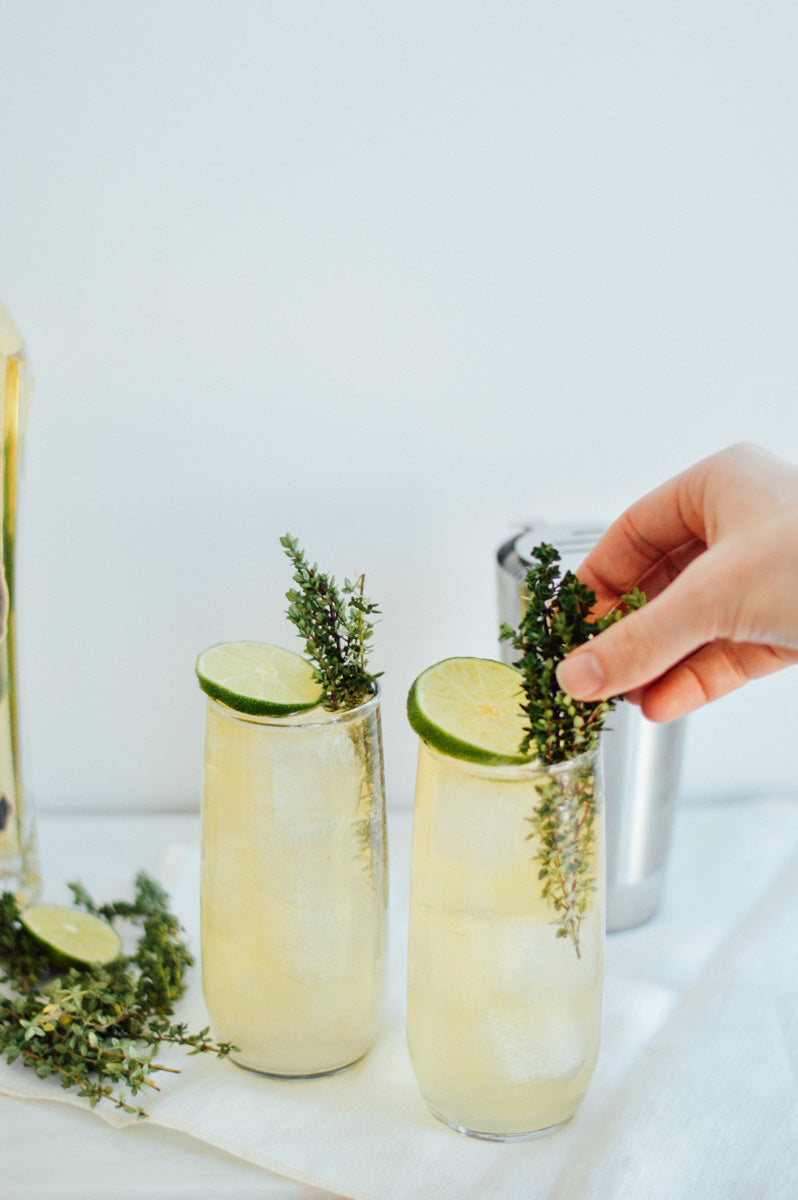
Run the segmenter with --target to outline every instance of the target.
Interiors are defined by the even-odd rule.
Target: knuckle
[[[749,674],[737,649],[733,643],[728,641],[722,641],[719,645],[726,677],[731,686],[728,690],[738,687],[747,682],[749,678]]]

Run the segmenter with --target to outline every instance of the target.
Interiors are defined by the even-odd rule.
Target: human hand
[[[559,686],[579,700],[595,700],[623,693],[655,721],[669,721],[725,694],[747,682],[798,662],[798,469],[755,446],[740,443],[703,460],[637,501],[608,529],[577,572],[580,579],[597,592],[596,617],[606,613],[636,584],[645,591],[650,601],[573,652],[557,667]]]

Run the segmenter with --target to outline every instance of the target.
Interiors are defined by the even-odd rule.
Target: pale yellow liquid
[[[205,998],[216,1038],[239,1045],[233,1060],[256,1071],[289,1076],[323,1073],[340,1068],[362,1057],[373,1041],[378,1021],[385,960],[386,863],[379,727],[373,719],[323,726],[245,722],[212,702],[208,704],[203,808],[202,921],[202,973]],[[326,721],[326,715],[317,710],[304,721]]]
[[[27,806],[21,780],[18,689],[16,658],[16,522],[20,458],[30,383],[22,340],[8,312],[0,304],[0,398],[2,402],[2,448],[0,502],[2,509],[2,533],[0,560],[0,605],[5,616],[0,643],[0,889],[14,892],[23,901],[31,901],[39,890],[39,870],[32,811]]]
[[[540,894],[535,840],[527,840],[530,816],[538,798],[530,775],[515,768],[479,768],[439,755],[421,743],[414,820],[408,963],[408,1045],[419,1088],[433,1113],[459,1130],[493,1136],[520,1136],[555,1126],[572,1117],[592,1075],[599,1047],[604,923],[602,884],[580,926],[580,958],[569,940],[557,938],[552,909]]]

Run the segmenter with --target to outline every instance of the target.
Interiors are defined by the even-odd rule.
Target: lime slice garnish
[[[522,763],[530,760],[530,756],[520,753],[519,747],[525,733],[521,708],[524,699],[520,674],[516,669],[498,661],[471,657],[445,659],[422,672],[414,682],[408,695],[407,708],[409,723],[422,739],[435,749],[452,757],[477,763],[497,765]]]
[[[209,696],[242,713],[278,717],[285,716],[317,706],[322,700],[322,689],[314,679],[310,664],[298,654],[273,645],[256,642],[234,642],[214,645],[200,654],[196,663],[196,671],[202,690]]]
[[[34,938],[45,946],[55,962],[100,965],[113,961],[121,954],[122,945],[120,937],[108,922],[97,916],[72,908],[39,904],[28,907],[22,912],[20,918],[21,922]]]

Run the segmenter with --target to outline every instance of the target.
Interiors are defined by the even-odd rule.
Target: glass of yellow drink
[[[21,336],[9,312],[0,303],[0,402],[2,406],[2,442],[0,446],[0,668],[0,891],[9,890],[24,902],[30,902],[39,892],[40,876],[33,805],[23,786],[21,764],[17,649],[16,554],[17,510],[22,447],[25,436],[31,389],[31,377]]]
[[[495,1140],[524,1139],[562,1124],[574,1114],[589,1083],[597,1057],[600,1031],[604,921],[603,851],[600,772],[597,751],[546,769],[535,764],[481,765],[439,752],[420,740],[414,820],[409,929],[407,1037],[418,1085],[432,1113],[459,1133]],[[532,815],[547,804],[550,823]]]
[[[202,976],[204,993],[215,1036],[241,1048],[230,1056],[241,1066],[266,1074],[293,1077],[325,1074],[348,1066],[368,1052],[377,1028],[384,973],[387,884],[384,788],[379,689],[362,705],[332,713],[319,706],[284,718],[250,716],[208,699],[202,822]]]

